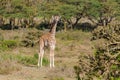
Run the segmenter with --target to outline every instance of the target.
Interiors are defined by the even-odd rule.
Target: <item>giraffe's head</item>
[[[56,22],[58,22],[60,20],[61,16],[55,15],[54,17],[53,15],[50,21],[51,23]]]
[[[61,17],[62,16],[54,16],[54,19],[55,21],[59,21]]]

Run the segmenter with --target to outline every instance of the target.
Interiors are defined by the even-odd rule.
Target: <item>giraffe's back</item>
[[[51,33],[47,33],[43,35],[40,37],[40,40],[41,38],[44,44],[44,46],[49,46],[56,43],[55,37],[50,34]]]

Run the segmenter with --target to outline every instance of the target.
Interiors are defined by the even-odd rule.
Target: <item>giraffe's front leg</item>
[[[39,68],[40,62],[40,53],[38,53],[38,64],[37,64]]]

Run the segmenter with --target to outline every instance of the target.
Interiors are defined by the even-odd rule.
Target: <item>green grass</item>
[[[23,54],[7,54],[3,53],[5,54],[0,54],[0,55],[2,58],[0,59],[4,60],[17,61],[17,63],[18,63],[28,66],[33,65],[37,65],[38,58],[38,54],[35,54],[32,56],[27,55]],[[43,58],[43,65],[46,66],[49,64],[49,60],[47,58]]]
[[[64,78],[60,77],[55,77],[53,78],[49,79],[51,80],[64,80]]]
[[[0,50],[4,51],[10,49],[16,48],[18,45],[17,41],[13,40],[2,40],[4,41],[0,41]]]
[[[17,57],[16,58],[19,64],[20,63],[28,66],[31,65],[37,65],[38,59],[38,54],[34,54],[33,56],[24,55],[20,54],[15,56]],[[49,64],[49,62],[47,58],[43,58],[43,65],[45,65],[45,66]]]
[[[118,78],[111,77],[111,80],[120,80],[120,77]]]
[[[68,41],[72,40],[79,41],[83,39],[87,39],[91,37],[89,37],[90,35],[90,33],[88,32],[85,33],[85,32],[78,30],[74,31],[69,31],[65,32],[57,33],[56,37],[61,40],[68,40]]]

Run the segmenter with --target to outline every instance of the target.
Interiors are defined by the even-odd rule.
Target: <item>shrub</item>
[[[82,79],[87,80],[85,79],[92,80],[95,78],[97,79],[114,80],[118,80],[120,75],[120,67],[119,69],[120,63],[119,65],[120,57],[120,29],[119,25],[117,26],[108,26],[100,27],[96,28],[93,32],[93,40],[96,40],[97,44],[95,47],[96,51],[94,54],[92,54],[81,56],[79,57],[79,61],[78,66],[74,67],[77,77],[78,80]]]
[[[26,36],[24,37],[26,38],[23,38],[20,45],[26,47],[32,47],[36,44],[34,43],[38,43],[35,41],[39,41],[38,40],[41,35],[41,32],[35,30],[33,31],[28,32]]]

